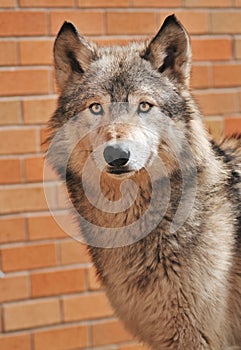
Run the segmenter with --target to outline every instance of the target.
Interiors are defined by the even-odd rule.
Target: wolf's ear
[[[80,36],[76,28],[70,22],[65,22],[61,28],[58,34],[54,44],[54,54],[55,74],[58,87],[62,92],[71,74],[83,74],[88,67],[90,63],[95,57],[95,52],[94,48],[90,45],[84,37]]]
[[[190,71],[191,57],[191,53],[190,42],[189,37],[186,31],[174,15],[171,15],[166,18],[161,28],[157,34],[150,43],[147,48],[143,56],[145,59],[150,61],[151,63],[159,72],[164,73],[177,79],[179,82],[189,85]]]

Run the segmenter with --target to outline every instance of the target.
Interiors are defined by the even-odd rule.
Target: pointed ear
[[[167,17],[158,33],[150,43],[145,52],[143,58],[150,61],[153,66],[161,73],[166,74],[171,77],[178,80],[180,83],[184,83],[188,87],[189,85],[190,73],[191,55],[190,40],[188,35],[186,31],[174,15],[170,15],[172,16]]]
[[[70,22],[65,22],[61,28],[59,32],[55,41],[54,48],[54,54],[55,74],[58,87],[62,92],[69,78],[73,74],[83,74],[88,67],[91,62],[95,57],[95,52],[94,48],[84,37],[80,36],[76,28]]]

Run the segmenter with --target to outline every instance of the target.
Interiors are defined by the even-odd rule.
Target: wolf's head
[[[84,220],[85,232],[92,231],[87,240],[89,244],[93,244],[93,237],[99,237],[99,232],[107,233],[106,242],[94,242],[100,246],[112,246],[117,236],[122,239],[115,244],[129,244],[144,236],[158,224],[164,214],[171,196],[171,210],[175,213],[179,200],[182,204],[174,219],[176,227],[182,224],[192,205],[195,191],[196,167],[204,168],[205,159],[209,159],[210,147],[200,116],[189,90],[191,52],[189,36],[175,16],[168,16],[157,35],[150,42],[134,43],[121,47],[99,47],[80,36],[72,24],[65,22],[56,39],[54,47],[55,73],[60,96],[57,109],[50,121],[51,141],[47,157],[67,185],[73,203],[79,214],[97,227],[98,236],[94,227],[87,228]],[[119,228],[123,228],[121,235],[115,233]],[[106,227],[113,228],[112,236]],[[170,183],[175,185],[170,191]],[[128,230],[123,229],[128,225]],[[133,228],[135,221],[137,226]]]
[[[97,167],[108,174],[118,177],[128,176],[152,165],[157,157],[161,159],[168,174],[173,173],[179,166],[181,161],[184,168],[190,166],[190,159],[188,155],[190,148],[195,157],[195,161],[199,162],[205,155],[205,139],[198,112],[191,98],[189,89],[191,53],[189,35],[173,14],[167,18],[158,33],[150,42],[134,43],[121,47],[107,47],[101,48],[82,37],[71,23],[65,22],[62,27],[56,39],[54,47],[55,73],[60,95],[58,108],[51,120],[50,124],[55,141],[54,163],[59,172],[63,171],[63,162],[68,160],[68,166],[75,172],[81,174],[88,157],[94,159]]]

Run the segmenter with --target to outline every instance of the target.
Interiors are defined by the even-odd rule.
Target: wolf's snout
[[[125,166],[128,162],[130,157],[130,153],[128,149],[125,149],[119,145],[110,145],[105,148],[103,153],[105,161],[106,161],[109,166],[114,167],[121,167]]]

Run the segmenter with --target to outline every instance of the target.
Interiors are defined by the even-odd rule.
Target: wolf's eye
[[[138,113],[148,113],[151,109],[154,106],[148,102],[141,102],[138,107]]]
[[[104,111],[102,106],[100,106],[102,105],[98,103],[94,103],[89,106],[89,110],[90,110],[92,114],[97,115],[103,115]]]

